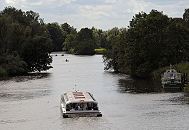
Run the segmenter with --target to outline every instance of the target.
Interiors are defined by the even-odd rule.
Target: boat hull
[[[171,91],[181,91],[183,87],[183,86],[180,82],[179,84],[177,83],[171,83],[169,84],[164,84],[163,86],[164,90]]]
[[[68,118],[81,117],[102,117],[102,114],[100,113],[87,113],[81,112],[83,113],[63,113],[63,118]]]
[[[67,118],[82,117],[102,117],[102,115],[100,111],[92,110],[88,110],[82,111],[84,110],[78,111],[80,110],[76,111],[66,111],[64,107],[61,107],[61,111],[63,116],[63,118]]]

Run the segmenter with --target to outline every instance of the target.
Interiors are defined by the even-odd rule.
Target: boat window
[[[71,110],[71,106],[72,105],[68,104],[66,106],[66,111],[70,111]]]
[[[77,103],[71,103],[66,105],[66,110],[69,111],[78,110]]]
[[[93,110],[98,110],[97,104],[95,103],[93,103]]]
[[[65,102],[64,97],[62,95],[61,100],[64,104]]]
[[[90,110],[98,110],[98,108],[97,103],[71,103],[66,105],[66,110],[69,111],[75,111]]]
[[[96,103],[87,103],[87,110],[98,110],[98,107]]]
[[[75,105],[75,110],[87,110],[87,103],[78,103],[76,104]]]
[[[76,103],[72,103],[72,108],[73,110],[77,110],[77,104]]]
[[[88,110],[92,110],[92,103],[87,103],[87,108]]]

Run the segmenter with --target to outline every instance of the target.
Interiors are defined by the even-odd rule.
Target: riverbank
[[[181,73],[181,79],[182,85],[179,87],[181,87],[181,91],[183,91],[187,93],[189,93],[189,87],[188,83],[189,75],[188,76],[189,72],[189,63],[187,62],[185,63],[181,63],[174,65],[172,65],[172,68],[176,70],[177,72]],[[163,67],[156,70],[152,72],[151,76],[153,80],[154,80],[160,83],[161,85],[161,79],[162,75],[166,70],[170,68],[170,66],[165,66],[167,67]]]
[[[188,62],[184,63],[181,63],[174,65],[171,66],[179,72],[183,74],[185,74],[183,73],[189,74],[189,63]],[[161,76],[166,70],[170,68],[170,66],[165,66],[167,67],[163,67],[156,70],[151,73],[151,76],[153,79],[161,81]],[[189,75],[187,75],[188,80],[189,79]]]
[[[0,77],[0,81],[4,81],[16,79],[14,80],[18,81],[29,80],[38,79],[42,78],[47,77],[51,74],[47,72],[40,72],[42,73],[37,72],[35,73],[30,73],[23,75],[16,76],[12,76]]]
[[[86,54],[75,53],[74,49],[71,49],[67,51],[64,51],[68,54],[79,55],[90,55],[88,56],[92,55],[96,55],[94,54],[98,55],[102,55],[105,54],[107,50],[104,48],[96,48],[95,50],[94,48],[94,53],[88,54],[84,53]]]
[[[101,54],[101,55],[105,53],[106,53],[107,50],[104,48],[97,48],[99,49],[95,49],[95,54]]]

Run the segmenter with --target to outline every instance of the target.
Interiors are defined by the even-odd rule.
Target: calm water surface
[[[189,105],[182,100],[183,94],[181,93],[153,93],[148,89],[147,93],[129,93],[128,89],[130,79],[128,76],[119,74],[114,74],[110,72],[104,72],[103,67],[102,56],[98,55],[92,56],[79,56],[69,55],[61,56],[59,53],[58,56],[53,56],[53,61],[52,66],[55,67],[43,75],[26,77],[17,77],[10,80],[0,81],[0,130],[94,130],[169,130],[189,130]],[[78,90],[91,91],[99,103],[100,110],[102,111],[103,117],[99,118],[94,117],[92,118],[81,118],[63,119],[60,110],[60,95],[63,93],[74,89]],[[152,88],[152,84],[145,83],[146,88]],[[66,57],[70,62],[65,62]],[[141,85],[138,83],[134,85]]]

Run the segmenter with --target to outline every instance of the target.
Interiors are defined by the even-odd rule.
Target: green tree
[[[3,53],[0,57],[0,67],[3,71],[4,69],[4,73],[9,76],[13,76],[26,74],[28,72],[27,67],[27,65],[25,61],[23,61],[17,53],[18,52],[13,52],[11,53]]]
[[[161,60],[161,61],[164,67],[165,66],[171,64],[177,64],[183,62],[189,61],[189,55],[188,51],[189,49],[189,30],[185,25],[184,21],[180,18],[181,19],[175,18],[173,19],[171,19],[171,21],[169,25],[167,27],[165,33],[164,46],[162,47],[161,56],[162,56],[164,60]]]
[[[189,59],[189,54],[187,50],[189,49],[189,29],[186,25],[187,13],[184,14],[185,18],[184,19],[180,18],[170,18],[161,12],[153,10],[148,14],[143,12],[136,14],[130,22],[130,26],[129,26],[128,30],[124,29],[117,29],[115,28],[107,32],[107,37],[108,45],[110,45],[107,50],[107,53],[104,55],[105,69],[113,68],[115,71],[129,74],[136,77],[145,78],[150,76],[151,72],[159,68],[172,64],[177,64],[183,62],[187,62]]]
[[[46,26],[50,35],[51,39],[52,39],[53,47],[53,51],[62,51],[63,46],[62,45],[65,39],[64,40],[65,36],[64,38],[63,33],[59,24],[57,23],[48,23]]]
[[[157,10],[152,10],[148,15],[145,13],[140,13],[136,15],[135,16],[130,23],[130,26],[128,30],[128,41],[126,51],[127,67],[129,68],[130,72],[131,75],[139,77],[148,77],[151,72],[159,67],[159,63],[163,57],[160,56],[163,45],[164,31],[167,26],[168,26],[169,22],[169,18],[161,12],[155,11]]]
[[[94,48],[95,50],[95,44],[92,32],[92,30],[87,28],[82,28],[77,34],[75,42],[76,42],[75,45],[76,45],[74,49],[74,51],[76,54],[83,55],[91,55],[95,54]]]
[[[27,63],[29,71],[39,71],[49,70],[47,69],[51,68],[50,64],[52,61],[52,59],[50,55],[51,49],[51,45],[50,47],[51,41],[52,40],[45,38],[47,37],[38,36],[36,36],[32,38],[25,41],[22,47],[22,56],[25,62]]]
[[[49,55],[51,51],[51,40],[49,37],[49,35],[45,25],[43,21],[39,16],[39,14],[32,11],[23,12],[22,10],[19,10],[13,7],[7,7],[2,11],[0,13],[0,64],[1,70],[3,70],[9,75],[18,75],[34,71],[42,71],[51,68],[50,64],[52,60],[51,56]]]
[[[189,22],[189,9],[185,9],[185,11],[183,15],[183,19],[185,22]]]
[[[76,29],[75,28],[70,26],[68,23],[65,23],[60,25],[61,26],[61,30],[62,30],[64,36],[67,37],[65,36],[71,33],[75,33],[76,31]]]
[[[74,41],[76,37],[77,32],[75,28],[70,26],[68,23],[63,23],[65,24],[61,24],[61,29],[63,34],[64,40],[65,38],[63,45],[62,44],[63,47],[64,52],[65,51],[72,52],[74,47]]]
[[[93,27],[92,28],[93,36],[95,43],[95,48],[106,48],[107,46],[107,41],[106,36],[107,38],[106,32],[101,29],[97,29]]]
[[[74,53],[74,49],[76,45],[76,40],[77,32],[73,32],[67,35],[64,43],[64,47],[63,50],[68,51],[70,53]]]
[[[105,65],[105,70],[112,69],[114,69],[114,71],[119,72],[118,63],[119,65],[118,60],[118,55],[119,57],[118,53],[120,48],[119,49],[120,37],[120,30],[118,28],[114,28],[110,30],[107,33],[107,39],[106,37],[109,46],[107,47],[107,51],[104,55],[103,57]]]

